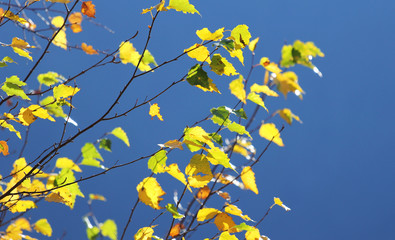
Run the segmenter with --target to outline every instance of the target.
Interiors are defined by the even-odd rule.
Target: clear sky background
[[[323,79],[306,67],[296,67],[292,70],[298,73],[300,84],[306,93],[303,101],[290,94],[288,98],[268,99],[265,104],[271,112],[287,106],[302,119],[303,124],[295,123],[281,133],[286,147],[271,146],[255,169],[260,194],[256,195],[250,191],[236,191],[231,200],[240,199],[238,206],[254,220],[260,219],[277,196],[293,211],[287,212],[280,208],[274,208],[260,226],[261,233],[273,239],[372,239],[391,240],[395,234],[395,178],[394,129],[393,125],[395,102],[391,96],[395,87],[393,72],[395,48],[395,1],[307,1],[268,1],[264,0],[226,1],[190,0],[202,15],[186,15],[172,10],[158,17],[148,48],[158,63],[170,59],[200,40],[195,34],[195,30],[207,27],[212,30],[224,27],[231,30],[240,23],[248,25],[253,38],[261,37],[256,50],[257,61],[264,56],[276,61],[280,59],[281,48],[286,43],[290,44],[297,40],[314,42],[327,56],[312,61],[323,72]],[[205,93],[183,82],[157,100],[165,121],[151,120],[146,106],[123,118],[103,123],[64,149],[59,155],[75,159],[84,143],[93,141],[120,125],[132,139],[130,149],[119,141],[113,140],[113,153],[102,153],[107,167],[118,161],[126,162],[151,153],[158,149],[157,144],[179,137],[185,127],[207,116],[211,108],[226,105],[232,107],[238,100],[229,94],[228,85],[233,78],[211,76],[223,94]],[[68,40],[72,45],[86,42],[101,50],[112,50],[138,30],[140,34],[132,41],[138,50],[143,48],[150,19],[149,14],[141,15],[141,10],[157,3],[156,1],[95,1],[96,7],[96,21],[112,29],[114,34],[87,21],[82,22],[83,32],[74,35],[68,29]],[[145,161],[109,173],[81,184],[83,193],[100,193],[109,200],[104,203],[94,203],[93,209],[99,220],[114,219],[122,230],[137,195],[135,187],[142,179],[150,174]],[[72,101],[76,108],[72,116],[82,129],[96,119],[110,103],[129,78],[133,69],[132,65],[117,64],[92,71],[76,81],[81,90]],[[191,59],[183,58],[148,76],[138,79],[129,90],[116,112],[133,105],[137,98],[142,100],[182,77],[194,63]],[[43,212],[30,212],[32,217],[47,217],[53,225],[55,238],[67,233],[64,239],[85,239],[85,226],[80,217],[89,211],[86,199],[78,198],[74,210],[55,204],[42,204]],[[55,71],[67,77],[72,76],[93,63],[100,57],[88,56],[77,50],[67,52],[52,45],[47,55],[28,83],[33,89],[36,83],[34,79],[40,72]],[[49,126],[43,121],[31,129],[31,137],[24,156],[28,159],[34,157],[58,138],[62,124],[60,120]],[[129,240],[140,227],[148,225],[157,212],[142,204],[133,218],[133,223],[127,233]],[[25,76],[32,63],[16,57],[17,64],[0,70],[1,79],[14,75]],[[160,175],[159,180],[167,194],[162,204],[172,201],[173,191],[183,189],[181,185],[169,178]],[[13,36],[23,37],[23,33],[9,23],[5,28],[0,28],[0,42],[10,42]],[[222,51],[242,75],[247,74],[251,57],[246,50],[245,67]],[[157,235],[162,236],[172,220],[168,213],[158,220]],[[171,162],[188,161],[191,155],[176,153],[168,157]],[[191,239],[211,237],[216,229],[214,225],[208,227],[209,231],[196,233]],[[258,153],[265,148],[267,141],[254,134],[254,140]],[[251,81],[262,83],[264,70],[253,72]],[[12,55],[12,49],[1,47],[0,56]],[[85,166],[82,177],[98,171]],[[33,59],[37,59],[42,49],[32,50]],[[70,125],[67,134],[75,133],[78,129]],[[277,116],[273,121],[279,126],[284,123]],[[256,119],[264,119],[268,115],[262,111]],[[235,164],[243,163],[242,158],[235,158]],[[210,131],[215,129],[213,124],[205,125]],[[251,114],[253,106],[249,104],[247,113]],[[208,207],[217,206],[215,202],[208,202]],[[10,143],[21,144],[13,138]],[[10,165],[3,162],[4,169]]]

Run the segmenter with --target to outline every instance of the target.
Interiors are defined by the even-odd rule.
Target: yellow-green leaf
[[[34,222],[34,227],[35,231],[49,237],[53,236],[52,235],[52,229],[50,225],[47,220],[47,219],[44,218],[39,220],[35,223]]]
[[[244,126],[239,124],[235,122],[230,123],[227,127],[230,131],[235,132],[241,135],[245,134],[251,138],[252,138],[250,134],[245,128]]]
[[[134,240],[151,240],[154,232],[153,227],[143,227],[145,228],[140,228],[136,234],[134,236]]]
[[[130,146],[129,139],[126,133],[121,127],[118,127],[113,130],[112,130],[111,134],[112,134],[116,137],[123,141],[129,148]]]
[[[15,75],[12,76],[6,79],[6,80],[1,88],[8,96],[14,96],[12,95],[18,96],[25,100],[31,100],[26,94],[21,87],[26,85],[27,84],[23,82],[18,79],[20,78]]]
[[[259,131],[259,135],[269,141],[273,141],[275,143],[279,146],[284,146],[283,142],[280,136],[279,130],[276,128],[275,124],[271,123],[265,123],[267,124],[262,124]]]
[[[185,215],[178,213],[177,207],[173,204],[170,204],[170,203],[166,205],[166,210],[170,212],[173,216],[173,218],[177,219],[184,218],[185,216]]]
[[[66,34],[65,30],[60,30],[55,37],[52,42],[54,45],[64,49],[65,50],[67,50],[67,41]],[[54,35],[56,33],[55,31]]]
[[[246,25],[242,24],[235,27],[231,32],[231,38],[235,41],[236,45],[240,45],[243,48],[250,43],[251,34],[250,33],[248,29],[249,27]]]
[[[164,150],[160,150],[153,156],[148,160],[148,168],[151,169],[152,172],[156,174],[165,172],[166,163],[167,157],[167,152]]]
[[[298,78],[296,74],[293,72],[289,71],[282,74],[281,73],[277,74],[275,78],[274,77],[274,82],[277,86],[277,88],[286,98],[289,91],[295,93],[295,95],[299,96],[300,99],[304,99],[302,94],[304,93],[303,89],[299,86],[298,82]]]
[[[226,168],[234,169],[230,163],[230,160],[227,154],[217,147],[214,147],[210,149],[209,148],[207,158],[210,162],[211,164],[216,165],[220,164]]]
[[[114,220],[108,219],[100,226],[101,232],[102,235],[109,238],[113,240],[117,240],[117,226]]]
[[[194,5],[190,4],[189,1],[190,0],[170,0],[167,8],[169,9],[173,9],[177,11],[181,11],[184,13],[192,13],[190,14],[198,13],[200,16],[200,13],[195,9]]]
[[[6,120],[0,120],[0,126],[4,128],[6,128],[11,132],[15,132],[18,138],[21,139],[21,135],[19,131],[15,130],[14,126],[6,122]]]
[[[219,240],[238,240],[238,238],[234,235],[232,235],[227,231],[224,232],[223,231],[219,237]]]
[[[51,71],[46,73],[40,74],[39,74],[37,78],[40,84],[45,84],[43,85],[49,86],[53,85],[59,82],[59,81],[64,79],[64,77],[55,72],[51,72]]]
[[[250,92],[247,97],[247,99],[253,102],[262,107],[268,112],[268,110],[265,105],[264,102],[260,96],[254,92]]]

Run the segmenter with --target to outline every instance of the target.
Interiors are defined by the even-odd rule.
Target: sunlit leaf
[[[23,125],[26,126],[30,125],[32,123],[36,120],[36,118],[33,114],[31,109],[21,107],[20,111],[18,115],[18,118]]]
[[[39,233],[43,234],[43,235],[51,237],[52,235],[52,229],[50,225],[47,220],[48,219],[43,218],[34,223],[34,230]]]
[[[187,78],[188,83],[194,86],[197,85],[199,85],[204,88],[209,89],[210,89],[210,87],[208,79],[209,79],[207,74],[199,64],[196,64],[190,69],[188,73]]]
[[[26,218],[18,218],[14,223],[16,226],[22,230],[32,231],[31,226],[29,222]]]
[[[229,85],[229,89],[230,89],[232,94],[235,96],[245,104],[246,104],[246,93],[244,87],[243,81],[244,79],[242,75],[239,75],[239,78],[232,81]]]
[[[248,131],[244,128],[246,127],[235,122],[230,123],[227,127],[230,131],[235,132],[241,135],[245,134],[246,135],[250,137],[251,138],[252,138]]]
[[[279,130],[276,128],[275,124],[271,123],[266,123],[268,124],[262,124],[259,131],[259,135],[269,141],[273,141],[275,143],[279,146],[283,147],[284,145],[282,140],[280,136]]]
[[[299,86],[298,82],[298,78],[296,74],[293,72],[289,71],[282,74],[277,74],[275,78],[274,77],[274,82],[277,86],[277,88],[286,98],[288,93],[288,92],[292,92],[296,94],[300,99],[304,99],[303,98],[302,94],[304,93],[303,89]]]
[[[203,155],[195,154],[192,158],[187,166],[185,170],[186,175],[188,175],[188,182],[190,186],[196,188],[200,188],[205,186],[210,182],[213,177],[208,159]]]
[[[83,19],[81,12],[75,12],[71,14],[70,15],[69,17],[68,20],[71,24],[81,24]]]
[[[165,172],[166,163],[167,157],[167,152],[164,150],[160,150],[153,156],[148,160],[148,168],[151,169],[152,172],[156,174]]]
[[[290,125],[292,124],[293,119],[294,119],[299,122],[302,123],[299,117],[291,112],[291,110],[287,108],[283,108],[285,109],[281,109],[275,112],[275,114],[279,114],[279,116],[283,119]]]
[[[101,232],[102,235],[109,238],[113,240],[117,240],[117,226],[114,220],[108,219],[100,226]]]
[[[13,61],[13,59],[7,56],[6,57],[2,57],[4,58],[0,61],[0,67],[6,67],[7,65],[7,63],[17,63]]]
[[[231,76],[236,75],[238,74],[232,64],[227,61],[226,58],[223,57],[219,54],[214,54],[211,60],[210,66],[212,71],[221,76],[221,75],[226,74],[224,75]]]
[[[177,219],[184,218],[185,216],[185,215],[178,213],[177,207],[173,204],[170,204],[170,203],[166,205],[166,210],[170,212],[173,216],[173,218]]]
[[[121,127],[118,127],[114,129],[111,133],[112,134],[116,137],[123,141],[129,148],[130,146],[129,139],[126,133]]]
[[[100,233],[100,229],[98,227],[94,226],[90,228],[88,227],[86,230],[88,239],[91,240],[96,240]]]
[[[136,234],[134,236],[134,240],[151,240],[152,238],[152,234],[153,236],[154,231],[152,227],[143,227],[145,228],[140,228]]]
[[[252,191],[256,194],[260,193],[259,192],[256,183],[255,178],[255,174],[250,166],[245,166],[247,167],[244,167],[241,173],[241,178],[244,185],[246,189],[248,189]]]
[[[204,143],[211,147],[215,147],[209,135],[204,129],[199,126],[195,126],[197,127],[190,128],[186,128],[184,131],[184,142],[190,150],[190,151],[194,152],[200,149],[202,149],[202,144]],[[196,144],[191,144],[191,143],[195,143]]]
[[[290,211],[291,209],[285,205],[283,203],[280,199],[281,198],[274,197],[274,203],[279,206],[283,207],[286,211]]]
[[[3,12],[3,16],[10,19],[14,21],[16,21],[22,24],[25,24],[29,22],[27,21],[23,18],[22,18],[17,15],[16,15],[9,10],[7,10],[7,12],[6,10],[4,14]]]
[[[103,161],[103,159],[99,152],[97,150],[95,146],[91,143],[86,143],[82,148],[81,150],[83,158],[82,162],[80,163],[83,165],[93,166],[97,167],[101,167],[99,160]]]
[[[27,109],[31,110],[33,115],[36,117],[43,119],[47,119],[54,122],[55,120],[54,118],[50,116],[47,110],[42,107],[38,105],[30,105]]]
[[[187,184],[186,178],[184,174],[180,171],[177,163],[172,163],[174,164],[171,164],[165,168],[165,171],[172,176],[181,182],[185,185]],[[188,184],[188,188],[192,193],[192,191]]]
[[[270,61],[267,57],[262,57],[260,61],[260,65],[262,65],[265,69],[269,71],[277,74],[283,71],[278,67],[279,66],[275,63]]]
[[[231,32],[231,38],[235,41],[236,45],[240,45],[243,48],[250,43],[251,34],[250,33],[248,29],[249,28],[248,26],[243,24],[244,25],[239,25],[234,28]]]
[[[63,84],[61,84],[53,88],[53,95],[55,99],[67,98],[73,96],[78,92],[81,90],[77,87],[74,87],[76,88]]]
[[[219,237],[219,240],[238,240],[238,238],[234,235],[232,235],[227,231],[224,232],[223,231]]]
[[[150,119],[153,119],[154,116],[157,116],[159,120],[163,121],[163,118],[161,114],[160,113],[160,108],[157,103],[154,104],[150,106],[149,114],[152,118]]]
[[[194,5],[190,4],[189,1],[190,0],[170,0],[167,8],[169,9],[173,9],[177,11],[181,11],[184,13],[192,13],[190,14],[198,13],[200,16],[200,13],[195,9]]]
[[[91,2],[93,1],[84,1],[83,3],[82,1],[81,10],[82,14],[83,14],[89,17],[95,18],[95,12],[96,14],[95,5]]]
[[[168,147],[172,149],[177,148],[181,150],[183,150],[182,144],[183,143],[179,141],[175,139],[176,140],[170,140],[163,144],[164,147]]]
[[[89,199],[92,200],[106,201],[106,198],[103,196],[99,194],[89,194]]]
[[[26,94],[21,87],[26,85],[27,84],[23,82],[18,79],[20,78],[15,75],[12,76],[6,79],[6,80],[1,88],[8,96],[14,96],[12,95],[18,96],[25,100],[30,100],[30,99]]]
[[[56,162],[56,167],[59,168],[67,168],[73,170],[77,172],[82,172],[82,171],[77,164],[75,164],[72,160],[65,157],[61,158],[58,158]]]
[[[8,208],[9,206],[9,211],[13,213],[20,212],[26,212],[28,209],[37,208],[37,206],[33,201],[29,200],[17,200],[13,201],[9,201],[7,204]]]
[[[266,85],[260,85],[255,83],[250,87],[250,91],[252,92],[259,93],[263,93],[268,96],[278,97],[279,96],[276,92],[272,90]]]
[[[55,188],[56,187],[62,186],[66,184],[69,184],[64,187],[53,190],[53,192],[58,193],[65,199],[65,201],[69,203],[68,206],[72,209],[74,206],[76,196],[84,197],[84,195],[81,191],[79,187],[78,183],[74,183],[76,179],[72,170],[67,168],[63,168],[59,174],[55,179],[54,184]],[[67,190],[69,191],[67,194]]]
[[[256,46],[259,40],[259,37],[256,38],[250,42],[248,46],[251,52],[254,52],[256,48]]]
[[[62,26],[64,23],[64,18],[61,16],[57,16],[55,17],[51,20],[51,24],[57,28],[63,27]]]
[[[254,227],[250,226],[243,222],[244,223],[242,223],[238,225],[237,225],[233,227],[237,229],[240,231],[249,231],[254,229]]]
[[[208,186],[204,186],[204,187],[199,189],[198,193],[196,194],[197,198],[202,199],[206,199],[210,194],[210,188]]]
[[[40,101],[40,105],[44,107],[48,112],[48,113],[53,115],[56,117],[65,117],[67,116],[64,112],[61,106],[57,104],[57,103],[54,97],[50,96],[49,96]]]
[[[255,240],[259,239],[260,240],[260,239],[264,240],[268,240],[270,239],[266,239],[261,237],[259,229],[258,229],[254,227],[251,229],[246,231],[245,236],[246,240]]]
[[[230,160],[227,154],[217,147],[214,147],[208,150],[207,158],[210,162],[211,164],[216,165],[221,165],[226,168],[229,168],[234,170],[230,163]]]
[[[322,57],[324,57],[324,55],[319,48],[317,48],[313,42],[307,42],[305,43],[299,40],[296,40],[293,45],[284,45],[282,49],[282,53],[281,66],[282,66],[286,68],[290,67],[296,64],[300,64],[306,66],[310,68],[316,67],[312,64],[311,60],[312,58],[317,56]]]
[[[179,235],[182,228],[183,229],[185,228],[183,224],[179,223],[177,223],[171,228],[169,236],[170,235],[171,237],[175,237]]]
[[[216,92],[220,94],[222,93],[218,90],[218,89],[216,85],[214,84],[212,79],[208,78],[209,86],[209,88],[208,89],[203,87],[199,85],[194,85],[197,87],[201,89],[206,92],[207,91],[212,92]]]
[[[238,230],[233,227],[236,225],[233,220],[232,217],[225,213],[221,212],[216,217],[214,221],[215,225],[217,226],[218,230],[223,232],[225,231],[229,231],[229,233],[234,233],[238,231]]]
[[[197,60],[198,61],[203,62],[205,61],[209,63],[211,62],[210,57],[209,58],[210,53],[207,48],[207,47],[204,46],[199,44],[195,44],[189,48],[184,50],[184,52],[187,52],[187,55],[192,58]]]
[[[148,177],[138,184],[137,188],[138,194],[140,201],[149,206],[155,209],[160,209],[163,208],[159,206],[159,202],[163,200],[161,197],[165,194],[161,187],[155,178],[151,177]]]
[[[216,41],[222,39],[223,37],[224,28],[217,29],[214,33],[212,33],[207,29],[209,28],[204,28],[200,30],[197,30],[196,32],[197,36],[203,41],[210,41],[208,40]]]
[[[200,221],[205,221],[213,218],[217,215],[221,213],[221,211],[214,208],[203,208],[198,211],[196,220],[202,222]]]
[[[111,140],[107,138],[102,138],[104,139],[100,139],[99,146],[100,149],[103,149],[107,151],[111,152],[111,148],[112,144]]]
[[[253,102],[262,107],[268,112],[268,110],[265,105],[263,100],[259,95],[254,92],[250,92],[247,97],[247,99]]]
[[[59,81],[65,79],[62,76],[55,72],[46,72],[48,73],[39,74],[37,78],[40,84],[45,84],[43,85],[49,86],[53,85],[59,82]]]
[[[235,205],[230,204],[226,204],[225,211],[226,212],[230,214],[235,215],[240,217],[246,221],[252,221],[252,219],[247,215],[243,215],[243,213],[241,209],[240,209]]]
[[[86,43],[82,43],[81,46],[82,50],[89,55],[93,55],[97,54],[95,55],[99,54],[91,45],[87,45]]]
[[[66,32],[64,30],[60,30],[55,37],[52,42],[54,45],[62,48],[65,50],[67,50],[67,43]]]
[[[0,120],[0,126],[4,128],[6,128],[11,132],[15,132],[18,138],[21,139],[21,135],[19,131],[15,130],[14,126],[6,122],[6,120]]]

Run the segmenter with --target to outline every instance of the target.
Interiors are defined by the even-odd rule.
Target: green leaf
[[[170,204],[170,203],[166,205],[166,210],[172,214],[173,216],[173,218],[177,219],[184,218],[185,216],[185,215],[178,213],[177,208],[174,204]]]
[[[15,75],[14,75],[9,78],[6,78],[6,80],[2,87],[0,88],[9,96],[14,96],[12,95],[18,96],[25,100],[30,100],[30,99],[25,93],[21,87],[26,85],[27,84],[23,82],[18,79],[20,78]]]
[[[245,134],[251,138],[252,138],[248,131],[245,128],[245,127],[235,122],[232,122],[231,124],[227,126],[230,131],[235,132],[241,135]]]
[[[103,149],[107,151],[111,152],[111,147],[112,143],[110,139],[106,138],[104,138],[100,140],[99,147],[101,149]]]
[[[226,168],[230,168],[234,170],[230,163],[230,160],[227,154],[222,151],[217,147],[215,147],[208,150],[207,158],[210,162],[210,163],[214,165],[218,165],[218,164],[223,166]]]
[[[204,88],[209,89],[210,89],[208,77],[207,73],[205,72],[199,64],[197,64],[191,68],[188,73],[187,80],[189,84],[194,85],[192,86],[198,85]]]
[[[235,48],[235,44],[234,40],[228,39],[224,39],[219,42],[219,46],[223,46],[225,48],[229,51],[233,51]]]
[[[244,119],[247,119],[247,116],[243,108],[242,108],[238,110],[233,110],[233,113],[237,114],[235,115]]]
[[[213,108],[209,111],[213,114],[213,117],[211,119],[214,123],[219,125],[228,126],[231,122],[229,118],[230,112],[228,108],[224,106],[221,106],[217,108]]]
[[[100,228],[101,228],[101,232],[103,236],[108,237],[113,240],[117,240],[117,227],[116,223],[112,220],[111,219],[107,219]]]
[[[223,143],[222,136],[217,133],[210,133],[209,135],[211,138],[213,140],[218,144],[221,146],[223,146]]]
[[[221,76],[222,75],[224,74],[228,76],[237,75],[236,69],[235,69],[231,63],[227,61],[227,59],[223,57],[219,54],[214,54],[211,60],[210,67],[212,71]]]
[[[243,222],[244,223],[242,223],[238,225],[232,227],[235,228],[240,231],[249,231],[254,230],[254,227],[250,226]]]
[[[111,133],[112,134],[116,137],[123,141],[129,148],[130,146],[129,139],[127,135],[124,130],[120,127],[118,127],[114,129]]]
[[[1,62],[0,60],[0,67],[4,67],[7,66],[7,63],[15,63],[12,58],[11,58],[7,56],[3,58]]]
[[[59,103],[55,101],[55,98],[51,96],[49,96],[47,97],[41,101],[40,100],[40,105],[44,107],[48,112],[50,114],[55,116],[56,117],[67,117]]]
[[[164,150],[160,150],[153,156],[148,160],[148,168],[152,170],[152,172],[156,174],[165,172],[166,163],[167,157],[167,152]]]
[[[324,57],[324,55],[319,48],[315,46],[313,42],[307,42],[305,43],[301,41],[297,40],[296,40],[293,45],[287,45],[283,46],[282,51],[282,58],[280,63],[282,67],[283,67],[287,68],[296,65],[294,64],[299,64],[313,69],[315,66],[311,63],[311,58],[317,56]]]
[[[101,164],[98,160],[92,159],[83,159],[81,163],[79,164],[83,165],[96,167],[100,168],[104,168],[103,164],[102,166]]]
[[[151,53],[147,50],[146,49],[143,57],[142,60],[143,63],[148,65],[152,63],[153,64],[156,66],[158,66],[158,65],[155,60]]]
[[[100,167],[100,163],[97,160],[99,160],[103,161],[103,159],[99,152],[97,150],[95,146],[91,143],[86,143],[82,148],[81,150],[83,158],[83,161],[80,163],[84,165],[97,166],[98,164],[98,162]]]
[[[87,236],[89,240],[96,240],[99,235],[100,231],[101,230],[97,227],[95,226],[91,228],[87,228],[86,233],[87,231]]]
[[[64,80],[64,77],[55,72],[51,72],[51,71],[46,73],[40,74],[39,74],[37,78],[40,84],[45,84],[43,85],[49,86],[53,85],[57,83],[61,80]]]

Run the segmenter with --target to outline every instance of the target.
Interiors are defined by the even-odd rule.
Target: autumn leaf
[[[165,194],[161,187],[155,178],[151,177],[148,177],[138,184],[137,188],[138,194],[140,201],[149,206],[155,209],[160,209],[163,208],[159,206],[159,202],[163,200],[161,197]]]
[[[219,237],[219,240],[238,240],[238,238],[234,235],[232,235],[227,231],[224,232],[223,231]]]
[[[253,102],[262,107],[268,112],[269,112],[265,105],[263,100],[259,95],[254,92],[250,92],[247,97],[247,99]]]
[[[246,93],[244,89],[243,79],[244,81],[244,79],[242,75],[239,75],[239,78],[232,81],[229,85],[229,89],[230,89],[232,94],[235,96],[245,104],[246,104]]]
[[[266,85],[260,85],[255,83],[250,87],[250,91],[252,92],[259,93],[263,93],[268,96],[278,97],[279,96],[276,92],[272,90]]]
[[[294,45],[284,45],[281,52],[282,52],[282,58],[280,63],[283,67],[287,68],[295,65],[296,64],[300,64],[308,67],[314,69],[315,66],[312,64],[311,60],[312,58],[317,56],[322,57],[324,57],[324,53],[322,53],[320,49],[312,42],[307,42],[305,43],[299,40],[297,40],[292,44]]]
[[[82,43],[81,46],[82,50],[89,55],[100,54],[90,45],[85,44],[87,43]]]
[[[229,168],[234,170],[233,166],[230,164],[230,160],[227,154],[219,148],[217,147],[213,147],[208,150],[207,158],[210,162],[211,164],[216,165],[221,165],[226,168]]]
[[[160,113],[160,108],[157,103],[154,104],[150,106],[149,114],[152,118],[150,119],[153,119],[154,116],[157,116],[159,120],[163,121],[163,118],[161,114]]]
[[[179,141],[175,139],[176,140],[170,140],[163,144],[164,147],[168,147],[172,149],[177,148],[181,150],[183,150],[182,144],[183,143]]]
[[[232,38],[235,42],[235,44],[240,46],[243,48],[249,44],[250,42],[251,35],[248,29],[250,28],[246,25],[242,24],[235,27],[231,32],[231,40]]]
[[[190,4],[189,1],[190,0],[170,0],[167,8],[169,9],[173,9],[177,11],[181,11],[184,13],[192,13],[190,14],[198,13],[200,16],[200,13],[195,9],[194,5]]]
[[[80,88],[76,87],[75,88],[64,84],[60,84],[60,85],[54,87],[53,90],[53,94],[54,98],[58,100],[62,98],[64,99],[69,97],[73,96],[80,91]]]
[[[286,108],[282,109],[281,109],[275,112],[275,114],[279,114],[279,116],[283,119],[290,125],[292,124],[293,119],[294,119],[299,122],[302,123],[302,122],[298,116],[292,113],[290,109]]]
[[[37,206],[33,201],[29,200],[13,200],[7,202],[6,206],[9,207],[9,211],[13,213],[20,212],[26,212],[28,209],[37,208]]]
[[[246,189],[248,189],[252,191],[256,194],[259,194],[258,189],[256,185],[255,178],[255,174],[250,166],[245,166],[247,167],[244,167],[241,173],[241,178],[244,185]]]
[[[61,16],[57,16],[53,18],[52,17],[51,24],[57,28],[59,28],[63,26],[64,22],[64,18]]]
[[[177,163],[173,163],[166,167],[165,166],[165,171],[172,176],[181,182],[185,185],[187,185],[186,177],[185,177],[184,173],[181,172],[179,168]],[[188,186],[188,190],[192,191],[189,185]]]
[[[101,231],[101,234],[105,237],[107,237],[111,239],[112,240],[117,240],[117,226],[114,220],[110,219],[107,219],[103,224],[102,223],[100,227]]]
[[[213,177],[208,160],[205,155],[196,154],[191,158],[190,162],[185,169],[186,176],[187,174],[188,176],[188,182],[190,186],[196,188],[200,188],[205,186],[210,182]]]
[[[200,30],[197,30],[196,32],[197,36],[203,41],[211,41],[209,40],[216,41],[222,39],[223,37],[224,28],[217,29],[214,33],[212,33],[207,29],[209,28],[204,28]]]
[[[232,217],[225,213],[221,212],[215,217],[214,224],[217,226],[218,230],[223,232],[225,231],[229,231],[229,233],[233,233],[238,232],[238,230],[232,227],[236,226],[236,225],[233,220]]]
[[[6,79],[6,80],[1,88],[8,96],[12,96],[15,95],[20,97],[25,100],[30,100],[30,99],[26,94],[21,87],[26,85],[27,84],[23,82],[15,75],[12,76]]]
[[[257,38],[251,41],[248,46],[251,52],[254,52],[256,48],[257,42],[259,41],[259,37],[257,37]]]
[[[134,240],[151,240],[154,232],[153,227],[143,227],[145,228],[140,228],[136,234],[134,236]]]
[[[173,218],[178,219],[183,218],[186,216],[184,215],[179,213],[176,206],[174,204],[170,204],[170,203],[166,205],[166,210],[172,214],[173,216]]]
[[[290,71],[289,71],[282,74],[277,74],[275,78],[274,77],[274,82],[277,86],[277,89],[286,97],[289,92],[291,92],[295,93],[295,95],[299,96],[300,99],[304,99],[302,94],[304,93],[303,89],[299,86],[298,81],[298,77],[294,72]]]
[[[219,214],[222,213],[221,211],[214,208],[203,208],[199,210],[197,214],[196,220],[201,222],[204,221],[208,220],[213,218]]]
[[[205,199],[209,196],[210,192],[210,188],[208,186],[204,186],[204,187],[199,189],[198,193],[196,194],[197,198],[201,199]]]
[[[95,12],[96,14],[95,6],[96,5],[92,4],[92,1],[84,1],[83,3],[82,1],[81,10],[82,14],[83,14],[89,17],[95,18]]]
[[[0,141],[0,153],[3,153],[4,157],[5,156],[9,154],[9,150],[8,152],[9,148],[8,145],[6,141]]]
[[[33,227],[35,231],[49,237],[53,236],[52,235],[52,229],[50,225],[47,220],[47,219],[44,218],[39,220],[35,223],[34,222],[34,227]]]
[[[71,25],[70,27],[73,32],[74,33],[78,33],[82,31],[81,23],[82,23],[83,18],[81,12],[75,12],[69,15],[68,21],[72,24]]]
[[[45,84],[43,85],[49,86],[54,85],[60,81],[63,81],[64,79],[64,77],[59,74],[55,72],[49,71],[50,72],[39,74],[37,78],[37,79],[40,84]]]
[[[152,156],[148,161],[148,168],[152,170],[152,172],[156,174],[165,172],[166,163],[167,157],[167,153],[165,150],[161,150]]]
[[[175,237],[179,235],[181,230],[185,228],[185,226],[181,223],[177,223],[171,228],[170,233],[169,235],[174,238]]]
[[[116,127],[118,128],[113,129],[111,133],[113,135],[121,140],[129,147],[130,147],[129,139],[126,133],[121,127]]]
[[[279,66],[275,63],[270,61],[267,57],[262,57],[260,61],[260,65],[264,67],[267,70],[276,74],[280,73],[281,72],[283,71],[278,67]]]
[[[229,76],[237,75],[238,74],[232,64],[227,61],[226,58],[223,57],[219,54],[214,54],[211,60],[210,67],[212,71],[221,76],[222,74]]]
[[[26,24],[29,22],[23,18],[22,18],[17,15],[16,15],[9,10],[8,10],[4,12],[1,17],[3,17],[3,16],[11,20],[16,21],[22,24]]]
[[[291,209],[285,205],[283,203],[280,199],[281,198],[274,197],[274,204],[282,207],[287,211],[290,211]]]
[[[11,132],[15,132],[15,133],[19,139],[22,139],[21,136],[20,132],[16,130],[15,130],[14,126],[6,122],[6,120],[0,120],[0,127],[6,128]]]
[[[91,200],[95,200],[106,201],[106,198],[103,196],[99,194],[89,194],[89,199]]]
[[[258,239],[267,240],[269,239],[262,238],[260,233],[259,229],[258,229],[254,227],[250,230],[246,231],[245,236],[246,240],[254,240]]]
[[[23,108],[22,106],[18,115],[18,119],[21,121],[22,125],[27,126],[34,122],[36,119],[36,118],[33,114],[32,110],[27,108]]]
[[[186,79],[189,84],[195,86],[200,85],[200,86],[209,90],[210,90],[210,84],[209,84],[207,72],[205,72],[200,64],[195,64],[189,71],[187,77],[187,79]]]
[[[189,48],[184,50],[184,52],[186,52],[188,56],[198,61],[203,62],[205,61],[209,63],[211,62],[210,57],[209,58],[210,53],[207,48],[207,47],[204,46],[199,44],[195,44]]]
[[[75,164],[72,160],[65,157],[61,158],[58,158],[56,162],[56,167],[61,169],[66,168],[73,170],[77,172],[82,172],[82,171],[77,164]]]
[[[262,124],[259,131],[259,135],[269,141],[273,141],[275,143],[279,146],[283,147],[284,145],[282,140],[280,136],[279,130],[276,128],[275,124],[271,123],[266,123],[268,124]]]
[[[54,45],[62,48],[65,50],[67,50],[67,43],[66,32],[64,30],[60,30],[55,37],[52,42]]]
[[[234,205],[226,203],[225,212],[227,213],[241,217],[243,220],[248,221],[252,221],[252,219],[247,215],[243,215],[242,209],[241,211],[236,205]]]

